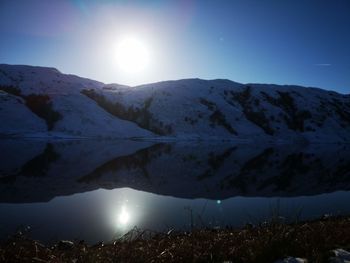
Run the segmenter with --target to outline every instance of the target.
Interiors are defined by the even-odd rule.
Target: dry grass
[[[340,248],[348,249],[350,245],[350,217],[342,218],[337,217],[293,224],[287,224],[272,222],[256,226],[247,225],[244,229],[230,229],[214,230],[206,229],[182,232],[157,233],[135,229],[120,239],[108,244],[101,243],[96,245],[90,246],[81,241],[70,244],[60,242],[52,246],[45,246],[36,241],[21,235],[14,236],[0,245],[0,262],[218,262],[231,261],[236,263],[241,262],[270,262],[288,256],[294,256],[306,258],[311,262],[327,262],[331,249]]]

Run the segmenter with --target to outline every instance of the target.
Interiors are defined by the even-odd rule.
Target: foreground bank
[[[94,245],[88,245],[83,240],[77,241],[60,241],[52,245],[44,245],[20,233],[1,243],[0,248],[0,262],[194,262],[273,262],[290,257],[296,257],[305,259],[309,262],[346,262],[350,245],[350,217],[324,218],[314,221],[285,224],[274,221],[256,226],[248,225],[242,229],[197,229],[190,232],[182,232],[170,231],[166,233],[157,233],[135,229],[131,231],[119,239],[106,244],[102,242]]]

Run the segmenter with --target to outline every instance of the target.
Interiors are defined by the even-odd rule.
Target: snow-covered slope
[[[188,79],[176,81],[170,81],[144,85],[132,88],[126,88],[116,87],[115,89],[91,90],[84,93],[100,102],[102,95],[106,101],[114,102],[121,110],[115,115],[125,116],[158,134],[186,138],[212,138],[241,139],[259,141],[274,141],[278,140],[289,141],[336,142],[350,142],[350,96],[314,88],[308,88],[297,86],[286,86],[255,84],[248,84],[244,85],[227,80],[211,80]]]
[[[37,116],[25,106],[25,102],[22,98],[14,96],[0,90],[0,118],[1,124],[0,134],[5,133],[8,135],[20,133],[28,134],[34,131],[39,132],[46,132],[47,128],[44,120],[43,120]]]
[[[55,69],[25,66],[0,65],[0,86],[5,97],[12,97],[4,92],[12,94],[13,99],[22,99],[21,111],[13,110],[17,106],[15,100],[10,103],[1,101],[1,115],[0,134],[36,132],[42,132],[42,119],[50,133],[75,136],[128,137],[142,137],[163,136],[163,138],[186,139],[222,139],[252,141],[284,141],[337,142],[350,142],[350,96],[314,88],[308,88],[297,86],[285,86],[258,84],[242,84],[226,80],[210,80],[190,79],[162,82],[132,87],[112,84],[108,85],[95,81],[61,73]],[[21,112],[27,117],[29,124],[14,124],[23,118]]]
[[[0,105],[0,134],[5,135],[14,135],[37,136],[50,135],[69,136],[114,137],[123,138],[152,136],[152,133],[139,127],[133,122],[122,120],[110,114],[100,107],[92,100],[81,94],[81,89],[92,88],[99,89],[103,87],[103,83],[70,75],[61,74],[57,69],[39,67],[0,65],[0,88],[1,92]]]

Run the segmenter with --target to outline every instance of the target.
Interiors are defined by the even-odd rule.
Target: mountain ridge
[[[53,68],[0,64],[0,120],[1,118],[0,132],[1,136],[25,136],[39,137],[43,136],[76,137],[143,138],[191,140],[236,140],[278,142],[350,142],[350,95],[317,88],[288,85],[264,84],[243,84],[225,79],[205,80],[196,78],[164,81],[130,87],[118,84],[107,84],[73,75],[63,74]],[[31,121],[29,126],[28,121],[21,123],[22,116]],[[43,127],[43,121],[47,123],[47,128]]]

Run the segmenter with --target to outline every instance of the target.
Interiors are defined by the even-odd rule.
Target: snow
[[[281,140],[287,142],[302,142],[306,141],[313,142],[350,142],[350,122],[346,123],[347,127],[340,125],[339,115],[334,112],[334,106],[328,104],[335,99],[347,105],[344,109],[350,116],[350,101],[349,96],[314,88],[307,88],[296,86],[286,86],[255,84],[249,84],[245,85],[227,80],[213,80],[187,79],[185,80],[169,81],[143,85],[131,88],[120,88],[116,87],[112,90],[105,90],[101,92],[108,100],[121,103],[127,108],[131,106],[141,108],[147,99],[153,98],[149,111],[159,121],[172,126],[174,132],[170,135],[180,139],[191,139],[198,138],[206,140],[211,140],[216,138],[236,140],[265,141],[272,141]],[[310,130],[299,131],[291,130],[285,120],[285,111],[279,106],[274,105],[267,101],[263,94],[265,93],[274,99],[279,99],[279,92],[287,93],[291,96],[298,111],[308,111],[313,117],[304,121],[304,126]],[[244,107],[237,101],[229,98],[230,92],[238,93],[244,91],[248,85],[252,88],[249,105],[254,112],[264,112],[271,127],[275,132],[273,136],[266,134],[261,128],[246,117],[243,111]],[[224,126],[211,123],[210,118],[214,111],[199,102],[202,98],[214,104],[214,110],[218,109],[225,117],[228,123],[237,131],[238,135],[232,135]],[[322,127],[318,127],[313,120],[324,119]],[[321,102],[325,102],[326,106],[322,112],[319,108]],[[259,101],[259,105],[254,104],[255,99]]]
[[[148,140],[223,140],[261,142],[305,142],[342,143],[350,142],[350,96],[320,89],[295,86],[284,86],[268,84],[242,84],[222,79],[212,80],[190,79],[167,81],[131,87],[117,84],[108,84],[72,75],[64,74],[53,68],[5,65],[0,66],[0,85],[11,85],[19,88],[23,96],[34,94],[49,95],[54,109],[64,117],[56,122],[52,131],[45,131],[45,122],[26,108],[21,98],[1,92],[0,97],[1,116],[0,133],[4,135],[42,136],[125,138],[144,138]],[[147,114],[130,117],[112,115],[92,98],[88,97],[80,92],[91,89],[110,103],[117,103],[125,108],[137,110]],[[157,129],[163,131],[161,135],[155,133]],[[244,95],[249,86],[249,96]]]
[[[55,131],[81,136],[102,137],[122,138],[135,137],[143,137],[152,136],[151,132],[141,129],[134,123],[116,118],[110,114],[106,112],[93,101],[85,96],[78,94],[74,94],[69,96],[60,96],[55,98],[54,103],[54,108],[61,113],[65,117],[59,121],[55,127]]]
[[[46,126],[45,121],[40,118],[30,111],[25,105],[23,99],[9,94],[0,93],[0,98],[0,135],[9,135],[28,134],[32,132],[44,132],[47,130]]]
[[[22,66],[0,65],[0,85],[8,86],[12,85],[20,89],[22,95],[36,94],[49,95],[52,102],[54,110],[58,112],[64,117],[55,124],[53,131],[48,131],[44,120],[40,118],[30,111],[24,104],[24,100],[1,91],[0,102],[0,115],[1,119],[0,128],[0,134],[7,136],[21,135],[27,137],[101,137],[124,138],[154,136],[151,132],[140,128],[134,123],[118,119],[102,109],[93,101],[80,93],[81,89],[94,88],[103,88],[103,83],[70,75],[62,74],[57,69],[40,67]]]

